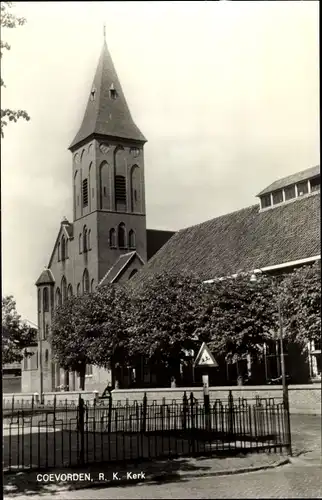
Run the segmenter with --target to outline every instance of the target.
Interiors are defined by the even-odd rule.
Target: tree
[[[16,363],[22,361],[24,353],[28,356],[33,354],[27,350],[31,345],[36,342],[36,337],[37,333],[35,329],[31,327],[21,320],[21,316],[17,312],[16,307],[16,303],[13,296],[7,296],[2,298],[2,357],[3,363]]]
[[[317,263],[312,266],[306,266],[298,269],[288,275],[285,275],[281,283],[281,300],[283,315],[283,320],[286,338],[297,343],[301,346],[303,351],[305,351],[309,342],[316,341],[320,341],[321,337],[321,274],[320,263]]]
[[[112,364],[125,361],[126,357],[125,339],[126,335],[125,315],[127,310],[126,305],[126,295],[124,290],[121,286],[111,284],[100,288],[93,293],[84,295],[80,297],[72,297],[55,310],[51,333],[54,357],[65,370],[79,372],[81,389],[84,390],[86,365],[91,364],[107,368]]]
[[[7,1],[3,1],[1,4],[1,28],[15,28],[19,26],[23,26],[26,22],[26,19],[18,17],[10,12],[9,11],[13,6],[12,2]],[[1,109],[1,137],[4,137],[4,127],[7,126],[8,122],[17,122],[18,118],[22,118],[28,121],[30,118],[26,111],[22,110],[17,110],[15,111],[6,107],[5,109]],[[4,49],[10,50],[10,45],[2,39],[0,41],[1,46],[0,57],[2,58]],[[1,86],[6,87],[3,80],[1,77]]]
[[[211,331],[210,346],[218,353],[225,354],[228,360],[241,358],[248,354],[257,354],[261,352],[263,343],[272,338],[272,333],[277,327],[278,311],[275,298],[274,288],[270,277],[262,276],[252,283],[249,275],[241,275],[234,278],[228,278],[224,280],[219,280],[208,286],[212,287],[212,299],[213,307],[211,317]]]
[[[208,299],[208,291],[197,276],[183,275],[158,274],[153,276],[139,289],[133,288],[132,293],[130,317],[131,317],[131,324],[128,329],[128,347],[130,356],[134,358],[143,356],[153,362],[165,364],[173,368],[186,357],[186,352],[195,349],[202,339],[209,334],[209,315],[211,311]]]

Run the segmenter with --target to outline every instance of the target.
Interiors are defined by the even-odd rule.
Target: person
[[[176,388],[176,380],[174,376],[172,376],[171,379],[171,388]]]

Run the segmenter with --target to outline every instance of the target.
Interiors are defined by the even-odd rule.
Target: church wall
[[[77,285],[80,284],[81,291],[83,290],[82,285],[83,274],[85,269],[87,268],[89,273],[89,278],[90,284],[93,278],[95,286],[97,285],[98,275],[98,243],[97,220],[96,211],[87,216],[74,222],[74,243],[73,248],[74,254],[73,264],[74,296],[77,292]],[[85,252],[80,253],[80,244],[79,246],[80,235],[83,235],[84,226],[86,226],[87,231],[90,231],[90,248]]]
[[[116,261],[120,255],[127,253],[132,250],[128,246],[128,241],[125,249],[110,248],[109,231],[111,228],[115,228],[116,232],[119,224],[124,222],[126,230],[127,238],[131,228],[135,231],[136,241],[136,250],[142,259],[146,260],[146,222],[145,217],[139,215],[135,215],[116,213],[100,212],[98,215],[98,234],[99,232],[98,249],[99,275],[99,280],[102,279],[111,267]]]

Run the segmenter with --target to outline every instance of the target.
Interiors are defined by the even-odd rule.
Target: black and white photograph
[[[3,494],[6,500],[49,499],[101,499],[322,498],[321,425],[321,313],[319,1],[88,1],[1,1],[1,107],[2,289]]]

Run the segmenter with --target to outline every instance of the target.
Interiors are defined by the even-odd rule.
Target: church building
[[[83,120],[75,137],[69,146],[72,162],[73,220],[62,219],[47,267],[41,273],[36,283],[38,296],[38,318],[39,336],[38,355],[24,361],[22,372],[22,392],[52,391],[64,384],[72,390],[79,388],[79,379],[76,373],[67,374],[53,361],[49,339],[50,330],[54,309],[73,294],[79,295],[93,291],[100,284],[129,280],[160,248],[174,233],[170,231],[150,230],[146,228],[145,186],[144,175],[144,147],[146,139],[133,120],[104,37],[104,41],[93,82],[89,92],[88,100]],[[110,379],[111,373],[88,365],[86,381],[86,388],[105,388]]]

